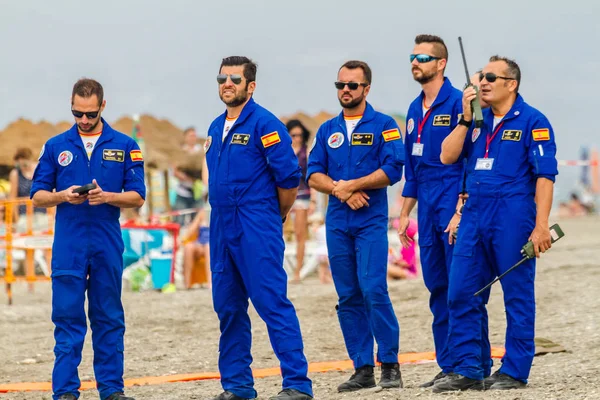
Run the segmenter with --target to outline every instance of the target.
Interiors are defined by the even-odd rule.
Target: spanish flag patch
[[[141,150],[131,150],[130,153],[131,160],[134,162],[139,161],[143,161],[143,158]]]
[[[545,129],[536,129],[532,130],[533,140],[536,141],[540,141],[549,140],[550,138],[549,129],[547,128],[543,128]]]
[[[392,130],[387,130],[382,132],[385,142],[396,140],[401,138],[401,136],[398,129],[390,129]]]
[[[268,134],[261,137],[261,141],[263,145],[264,148],[267,148],[278,143],[280,143],[280,137],[277,131]]]

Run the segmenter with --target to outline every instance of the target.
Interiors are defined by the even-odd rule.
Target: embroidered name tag
[[[451,118],[451,116],[449,115],[436,115],[434,118],[433,122],[433,126],[450,126]]]
[[[120,162],[124,162],[124,152],[125,151],[121,150],[103,149],[103,160]]]
[[[501,140],[520,141],[522,136],[522,131],[520,130],[504,130],[502,136]]]
[[[235,133],[232,137],[231,144],[236,144],[245,145],[249,144],[250,134],[246,134]]]
[[[352,136],[352,144],[353,146],[358,145],[372,145],[373,143],[373,136],[375,136],[371,133],[353,133]]]

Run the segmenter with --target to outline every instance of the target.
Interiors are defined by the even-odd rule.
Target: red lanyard
[[[488,132],[486,139],[486,147],[485,154],[484,158],[488,158],[489,148],[490,145],[492,141],[500,129],[503,124],[504,121],[503,121],[498,124],[498,125],[491,136],[490,135]]]
[[[420,143],[421,141],[421,133],[424,126],[429,116],[432,109],[433,108],[429,108],[429,109],[426,113],[421,122],[418,122],[418,132],[417,143]]]

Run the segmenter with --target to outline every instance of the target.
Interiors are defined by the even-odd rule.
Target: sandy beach
[[[401,367],[405,386],[403,390],[381,391],[371,390],[339,395],[335,388],[350,375],[351,371],[312,374],[316,399],[432,399],[436,398],[487,399],[600,399],[600,299],[597,292],[600,287],[600,217],[587,217],[558,221],[567,235],[538,261],[536,288],[537,308],[536,337],[548,339],[565,347],[566,352],[544,355],[535,358],[528,389],[507,392],[472,392],[438,395],[417,386],[439,372],[435,363],[405,365]],[[204,289],[165,294],[155,292],[123,293],[127,326],[125,340],[125,378],[217,371],[218,321],[212,307],[211,292]],[[4,289],[0,293],[0,383],[47,382],[50,378],[54,359],[50,299],[50,282],[36,283],[35,293],[28,293],[26,283],[17,284],[14,291],[14,306],[8,306]],[[301,284],[289,286],[289,296],[297,309],[305,342],[305,352],[310,362],[346,360],[347,356],[334,307],[338,298],[332,285],[320,285],[316,277],[310,277]],[[389,290],[401,328],[401,353],[433,351],[430,327],[432,318],[428,306],[428,294],[420,277],[414,280],[390,282]],[[126,393],[139,400],[206,399],[221,392],[218,380],[212,380],[126,388]],[[252,308],[254,368],[278,367],[278,362],[270,346],[265,325]],[[501,286],[496,284],[489,305],[491,345],[502,347],[504,343],[505,322]],[[91,337],[89,330],[79,371],[82,380],[93,380]],[[280,377],[257,379],[256,384],[260,399],[266,399],[280,391]],[[0,398],[20,400],[51,399],[51,392],[4,393]],[[82,392],[81,400],[98,399],[95,389]]]

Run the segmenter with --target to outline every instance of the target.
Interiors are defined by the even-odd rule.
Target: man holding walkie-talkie
[[[449,333],[448,344],[451,356],[455,360],[454,375],[436,383],[433,392],[473,389],[512,389],[525,387],[534,356],[535,300],[534,292],[535,258],[529,259],[501,280],[503,290],[507,320],[506,351],[501,368],[485,380],[481,360],[490,356],[485,353],[484,323],[485,301],[489,291],[482,296],[472,295],[489,282],[489,275],[500,275],[521,259],[521,249],[528,240],[532,241],[536,256],[550,248],[551,240],[548,219],[551,207],[555,177],[558,173],[554,133],[548,119],[540,112],[526,103],[518,92],[521,79],[521,72],[516,62],[503,57],[493,56],[479,75],[481,99],[491,106],[483,111],[482,121],[474,121],[472,103],[478,96],[472,84],[463,92],[463,117],[459,124],[442,144],[441,161],[445,164],[454,163],[460,156],[467,155],[467,190],[469,198],[464,207],[451,268],[448,293],[449,321]]]

